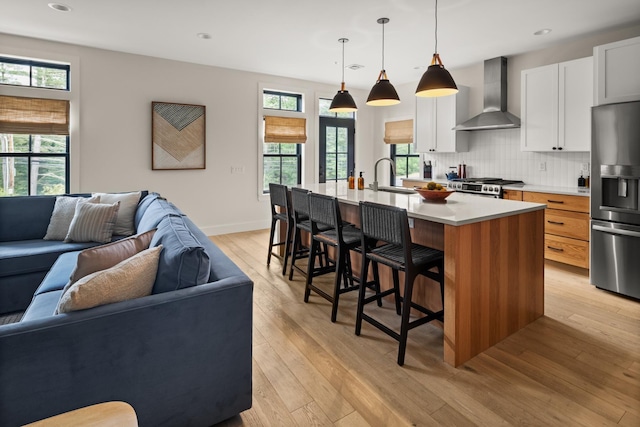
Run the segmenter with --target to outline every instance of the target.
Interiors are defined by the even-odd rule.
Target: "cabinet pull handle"
[[[558,225],[564,225],[564,223],[563,222],[559,222],[548,220],[547,222],[551,224]]]
[[[551,200],[549,199],[546,201],[550,203],[562,204],[565,202],[563,201]]]
[[[563,252],[565,250],[561,248],[556,248],[551,246],[547,246],[548,249],[559,252]]]

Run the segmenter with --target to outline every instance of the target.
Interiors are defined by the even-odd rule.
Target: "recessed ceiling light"
[[[210,34],[206,33],[197,33],[197,37],[201,39],[210,39],[213,37]]]
[[[545,29],[541,29],[535,32],[534,31],[534,35],[545,35],[551,32],[553,30],[546,28]]]
[[[58,3],[48,3],[48,6],[53,9],[57,11],[65,12],[69,12],[72,10],[70,6],[64,4]]]
[[[355,64],[350,64],[352,65],[348,65],[344,68],[347,68],[353,70],[357,70],[365,67],[363,66],[365,65]]]

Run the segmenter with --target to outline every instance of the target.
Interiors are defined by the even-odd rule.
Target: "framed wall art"
[[[152,170],[161,170],[205,169],[206,150],[205,143],[205,106],[198,105],[158,102],[153,101],[152,106]]]

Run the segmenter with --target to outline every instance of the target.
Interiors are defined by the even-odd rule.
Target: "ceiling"
[[[364,65],[358,70],[345,69],[347,87],[369,88],[373,85],[381,68],[382,46],[382,26],[375,21],[382,16],[391,19],[385,26],[385,67],[392,84],[417,82],[429,63],[434,50],[434,0],[125,0],[59,0],[72,8],[70,12],[56,11],[47,6],[48,0],[0,0],[0,32],[125,52],[335,84],[340,82],[341,45],[337,41],[343,36],[351,40],[345,46],[345,63]],[[508,56],[548,47],[585,35],[640,23],[640,0],[440,0],[438,4],[438,50],[446,68],[451,69],[472,65],[497,56]],[[549,34],[536,36],[532,33],[543,28],[553,29]],[[211,39],[198,38],[197,33],[210,33]]]

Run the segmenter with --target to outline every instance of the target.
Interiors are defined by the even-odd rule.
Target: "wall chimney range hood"
[[[452,130],[465,131],[504,129],[519,128],[521,123],[520,119],[507,111],[507,59],[504,57],[498,57],[484,61],[484,108],[482,113],[454,127]]]

